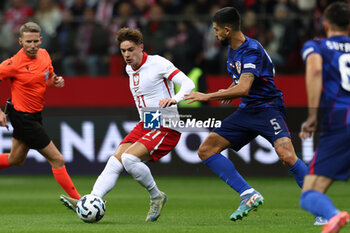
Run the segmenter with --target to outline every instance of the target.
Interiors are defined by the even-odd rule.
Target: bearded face
[[[226,37],[221,37],[223,38],[219,39],[220,43],[224,46],[228,46],[229,44],[229,39],[226,35]]]
[[[214,22],[213,24],[213,28],[215,33],[216,38],[220,41],[222,45],[226,46],[229,45],[229,38],[227,33],[224,27],[221,27]]]

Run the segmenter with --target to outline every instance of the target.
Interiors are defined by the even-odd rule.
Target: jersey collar
[[[248,44],[248,39],[251,39],[245,35],[244,34],[245,40],[238,48],[234,49],[236,50],[232,49],[233,48],[229,45],[228,45],[231,50],[235,52],[236,51],[237,51],[243,47],[246,46],[247,42]]]
[[[38,51],[37,50],[37,54],[36,58],[31,58],[25,53],[24,48],[21,48],[18,53],[20,53],[23,58],[30,61],[35,60],[37,59],[39,55],[38,55],[41,49],[40,47]]]
[[[146,52],[143,52],[143,57],[140,65],[138,66],[140,67],[135,68],[137,69],[131,68],[135,71],[141,68],[142,65],[146,62],[148,55]]]

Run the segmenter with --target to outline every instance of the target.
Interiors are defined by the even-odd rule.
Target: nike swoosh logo
[[[150,139],[143,137],[141,138],[144,140],[152,141]]]
[[[275,131],[275,135],[277,135],[281,132],[283,131],[281,130],[276,132]]]

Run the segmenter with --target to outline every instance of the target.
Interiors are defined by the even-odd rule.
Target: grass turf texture
[[[273,232],[280,233],[321,232],[320,227],[313,226],[314,217],[299,208],[300,190],[292,178],[247,178],[248,182],[262,193],[265,199],[265,203],[257,212],[251,211],[248,216],[241,221],[231,222],[228,217],[239,205],[240,197],[219,179],[215,177],[156,177],[157,184],[168,196],[168,201],[164,208],[160,218],[157,222],[149,223],[144,222],[149,206],[149,197],[146,191],[128,176],[120,177],[116,187],[104,197],[108,202],[106,206],[106,213],[104,217],[99,223],[93,224],[84,223],[71,211],[66,209],[59,201],[59,194],[63,193],[61,189],[51,176],[0,176],[0,233],[6,233],[15,232],[40,233],[63,232],[61,233],[118,232],[138,233],[143,232],[161,233],[190,232],[204,233],[209,232],[269,233]],[[328,193],[336,205],[343,210],[350,211],[350,201],[349,203],[350,188],[348,184],[341,182],[336,182],[331,188]],[[96,178],[89,176],[73,176],[72,178],[81,194],[89,193]],[[342,232],[350,232],[350,226],[346,226]]]

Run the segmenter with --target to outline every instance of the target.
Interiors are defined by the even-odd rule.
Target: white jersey
[[[126,71],[129,77],[129,83],[130,89],[140,116],[141,121],[143,120],[143,116],[142,109],[144,108],[148,109],[150,108],[159,109],[159,101],[165,98],[173,98],[175,94],[174,91],[174,85],[172,81],[171,81],[173,77],[181,71],[174,66],[171,62],[164,58],[160,56],[156,55],[148,55],[144,52],[142,61],[140,67],[134,70],[130,65],[126,65]],[[174,120],[174,117],[178,119],[179,117],[177,105],[173,105],[166,108],[166,113],[170,115],[172,120]]]

